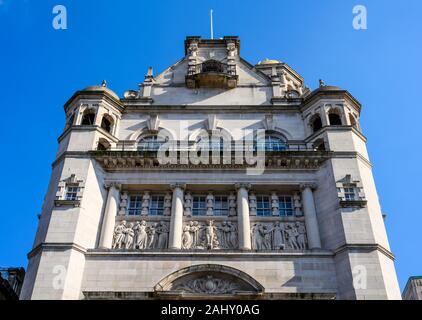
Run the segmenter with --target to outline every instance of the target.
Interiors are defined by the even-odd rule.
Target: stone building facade
[[[402,294],[402,299],[405,300],[422,300],[422,276],[413,276],[408,279]]]
[[[240,38],[228,36],[221,39],[185,38],[185,57],[155,77],[151,67],[137,90],[127,90],[121,99],[104,83],[78,91],[65,103],[66,125],[59,139],[59,146],[37,231],[21,296],[25,299],[156,299],[209,298],[297,299],[401,299],[392,256],[389,246],[366,147],[366,141],[359,124],[361,105],[348,91],[321,83],[313,92],[304,83],[304,79],[286,63],[265,59],[254,66],[240,57]]]

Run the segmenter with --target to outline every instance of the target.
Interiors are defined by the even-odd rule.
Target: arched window
[[[265,140],[258,141],[254,141],[254,150],[256,151],[258,145],[260,148],[260,150],[270,151],[283,151],[287,149],[287,147],[286,143],[283,139],[276,135],[272,133],[267,133],[266,131],[265,136]]]
[[[95,120],[95,111],[90,109],[88,109],[84,111],[82,118],[81,125],[93,125]]]
[[[333,110],[334,111],[330,111],[328,115],[329,119],[330,126],[331,125],[342,125],[341,117],[339,113],[338,112]]]
[[[103,129],[109,133],[111,133],[112,132],[113,120],[110,116],[106,115],[104,115],[101,121],[101,125],[100,125],[102,129]]]
[[[208,136],[210,137],[199,137],[199,139],[195,142],[194,147],[194,148],[203,150],[214,151],[219,151],[230,150],[231,143],[231,139],[226,141],[223,137],[214,137]],[[208,141],[208,147],[206,144]]]
[[[358,125],[355,117],[351,114],[349,114],[349,118],[351,126],[355,128],[356,129],[358,129]]]
[[[315,115],[311,120],[310,125],[312,129],[313,133],[314,133],[321,129],[322,127],[322,123],[321,119],[319,115]]]
[[[157,135],[146,135],[148,136],[141,137],[141,138],[138,143],[138,150],[143,151],[158,151],[161,145],[168,141],[168,139]]]

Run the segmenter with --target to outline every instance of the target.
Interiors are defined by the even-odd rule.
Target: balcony
[[[188,169],[231,169],[254,168],[257,166],[256,162],[258,161],[267,168],[276,169],[304,169],[315,170],[319,168],[321,164],[332,156],[332,151],[318,151],[308,148],[304,145],[285,146],[283,150],[270,150],[262,151],[257,153],[255,148],[248,152],[238,146],[232,145],[231,148],[211,147],[207,150],[201,149],[195,149],[194,145],[181,146],[176,143],[173,150],[160,151],[156,144],[149,148],[144,147],[136,149],[132,147],[128,148],[124,144],[112,149],[106,150],[90,151],[91,156],[97,160],[105,170],[115,170],[144,168],[171,169],[185,170]],[[194,158],[201,158],[200,162],[191,159]]]
[[[188,73],[185,78],[187,87],[190,88],[224,88],[229,89],[237,87],[238,77],[236,71],[236,64],[227,64],[214,60],[208,60],[204,62],[199,64],[190,64],[188,68]]]

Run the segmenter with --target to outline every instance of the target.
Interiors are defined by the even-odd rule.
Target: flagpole
[[[213,11],[211,8],[210,13],[210,27],[211,35],[211,39],[213,39]]]

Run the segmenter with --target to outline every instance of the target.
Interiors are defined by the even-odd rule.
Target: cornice
[[[43,251],[57,251],[74,250],[78,251],[81,253],[86,254],[87,250],[86,248],[75,243],[52,243],[54,242],[49,243],[43,242],[34,247],[27,255],[28,259],[32,258],[34,256]]]
[[[357,135],[366,143],[367,139],[365,135],[355,128],[353,126],[349,125],[343,125],[331,126],[325,125],[327,126],[324,126],[320,129],[304,139],[305,142],[310,142],[321,135],[321,134],[326,132],[327,131],[351,131]]]
[[[204,259],[221,257],[229,259],[234,258],[248,258],[252,259],[257,258],[278,258],[282,259],[287,258],[305,258],[314,257],[333,258],[333,252],[328,250],[306,250],[302,251],[284,250],[283,252],[244,250],[223,250],[205,251],[201,249],[191,250],[186,250],[168,249],[160,251],[154,250],[140,250],[112,249],[88,249],[86,253],[86,257],[143,257],[161,259],[161,258],[172,257],[172,259],[184,259],[192,257],[199,260]]]
[[[363,243],[347,243],[342,245],[334,250],[334,255],[336,255],[340,254],[345,251],[357,250],[358,251],[374,251],[376,250],[382,253],[389,258],[394,261],[395,257],[391,251],[384,247],[376,243],[371,244]]]
[[[300,104],[298,101],[292,102],[288,101],[283,104],[271,105],[273,104],[263,105],[169,105],[147,104],[140,103],[136,100],[132,101],[124,101],[125,107],[124,113],[148,112],[161,113],[174,113],[178,112],[189,113],[197,113],[198,111],[206,113],[214,113],[217,111],[220,113],[240,112],[245,111],[249,113],[267,113],[276,111],[283,112],[289,112],[300,113]]]
[[[112,141],[116,143],[120,140],[115,136],[111,134],[99,126],[97,125],[73,125],[65,130],[57,139],[58,143],[59,143],[72,131],[98,131]]]
[[[325,98],[328,99],[343,99],[354,105],[360,114],[362,106],[359,101],[355,98],[346,90],[339,89],[337,90],[320,90],[316,89],[307,96],[304,99],[301,109],[302,112],[310,107],[316,102]]]
[[[181,164],[179,160],[180,153],[178,151],[177,163],[164,164],[160,164],[156,155],[154,152],[133,151],[97,151],[93,150],[88,153],[99,162],[99,164],[106,170],[113,170],[151,169],[174,169],[178,170],[195,169],[240,169],[255,168],[257,164],[249,165],[244,161],[240,164],[236,163],[236,156],[234,152],[231,155],[230,163],[220,163],[218,164],[212,163],[212,158],[210,158],[210,164]],[[265,169],[287,169],[292,170],[296,169],[317,170],[323,162],[332,157],[332,152],[328,151],[285,151],[281,152],[269,152],[265,154]]]
[[[65,112],[66,112],[69,106],[73,103],[79,99],[79,100],[86,99],[93,99],[93,97],[95,97],[103,99],[109,103],[114,106],[121,112],[123,112],[124,108],[124,106],[121,100],[116,98],[112,95],[106,91],[96,90],[79,90],[74,93],[68,101],[64,104],[64,108]]]

